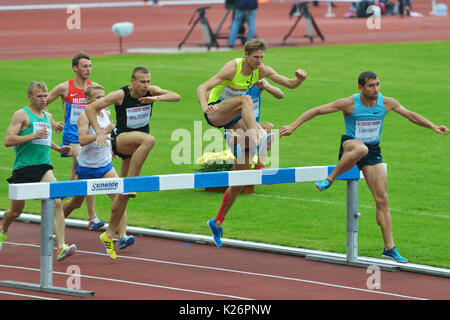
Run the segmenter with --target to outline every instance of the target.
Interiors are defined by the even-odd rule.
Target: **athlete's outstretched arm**
[[[276,83],[281,85],[287,88],[294,89],[301,85],[306,78],[307,74],[305,70],[301,69],[296,70],[294,74],[295,74],[295,78],[288,78],[282,75],[278,74],[275,70],[268,66],[265,65],[261,67],[260,78],[264,78],[264,77],[268,78]]]
[[[327,114],[345,110],[347,108],[353,104],[353,98],[343,98],[345,99],[340,99],[333,102],[310,109],[306,111],[301,115],[292,123],[290,125],[284,126],[280,129],[280,136],[288,136],[292,134],[299,126],[315,117],[319,115]]]
[[[256,83],[254,84],[260,88],[260,90],[265,90],[273,96],[278,99],[280,99],[284,98],[284,94],[281,89],[272,85],[265,79],[261,79]]]
[[[89,122],[97,134],[97,145],[102,146],[108,146],[107,140],[111,140],[104,132],[100,127],[97,118],[96,112],[111,105],[119,105],[122,103],[124,96],[123,90],[118,90],[110,93],[104,97],[90,104],[85,108],[85,112]]]
[[[423,116],[415,112],[410,111],[401,105],[396,99],[392,98],[385,97],[385,105],[391,110],[401,115],[413,123],[420,126],[431,129],[437,133],[445,135],[449,134],[449,129],[443,125],[438,126],[433,123]]]
[[[181,100],[181,96],[178,93],[164,89],[161,88],[153,85],[149,87],[149,90],[152,95],[153,96],[147,96],[139,98],[140,103],[151,103],[157,101],[176,102]]]
[[[202,108],[203,113],[211,114],[217,110],[217,106],[212,105],[208,106],[208,92],[221,83],[226,80],[232,80],[236,71],[236,63],[234,60],[225,64],[220,71],[199,86],[196,91],[199,102]]]

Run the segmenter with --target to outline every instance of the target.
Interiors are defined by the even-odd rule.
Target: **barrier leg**
[[[55,237],[53,233],[54,227],[54,203],[53,199],[49,199],[45,200],[42,200],[41,209],[41,227],[40,250],[40,284],[42,288],[48,288],[52,287],[53,281],[53,244]]]
[[[41,206],[41,227],[40,260],[40,284],[10,281],[0,281],[0,286],[28,290],[67,295],[83,297],[93,296],[95,293],[91,291],[87,291],[53,286],[53,242],[56,236],[53,234],[54,226],[54,199],[43,199]]]
[[[358,180],[347,180],[347,241],[346,256],[331,253],[327,254],[312,254],[306,255],[306,259],[316,261],[326,262],[361,267],[367,267],[373,265],[379,266],[381,270],[392,271],[400,270],[398,266],[393,266],[388,264],[369,262],[358,259],[358,220],[361,215],[358,211]]]
[[[358,211],[358,180],[348,180],[347,183],[347,262],[354,262],[357,260],[358,250],[358,218],[360,217],[360,213]]]

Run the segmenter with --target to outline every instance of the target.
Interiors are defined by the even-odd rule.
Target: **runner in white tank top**
[[[116,178],[119,178],[112,163],[112,157],[109,139],[106,146],[100,146],[96,144],[97,135],[90,122],[85,112],[83,112],[78,119],[78,130],[79,142],[82,147],[77,158],[77,168],[76,173],[78,179]],[[135,243],[135,237],[126,235],[126,228],[127,214],[123,211],[120,221],[114,231],[117,236],[118,233],[119,247],[121,250]],[[108,136],[115,127],[110,120],[107,108],[104,108],[98,111],[96,119],[103,133]],[[103,87],[97,85],[88,87],[85,92],[87,103],[91,103],[105,96]],[[70,199],[63,204],[64,217],[69,216],[72,211],[80,207],[83,202],[84,196],[78,196]],[[114,248],[108,248],[112,252],[108,252],[111,258],[116,259]],[[112,201],[117,195],[115,194],[108,194]]]
[[[112,159],[111,151],[109,147],[99,146],[94,141],[89,144],[82,147],[77,158],[78,164],[82,167],[94,168],[98,168],[106,166],[111,163]],[[101,116],[97,115],[97,120],[102,130],[105,130],[111,123],[111,122],[105,108],[101,112]],[[88,135],[96,135],[95,131],[90,124],[88,131]],[[107,144],[110,145],[109,139]],[[110,136],[110,134],[107,135]]]

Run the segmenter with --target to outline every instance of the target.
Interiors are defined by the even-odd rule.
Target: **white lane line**
[[[207,295],[233,299],[244,300],[255,300],[250,298],[218,293],[203,291],[181,288],[160,285],[140,282],[131,281],[109,278],[80,274],[79,276],[82,278],[98,280],[118,283],[148,287],[164,289],[175,291],[194,293],[203,295]],[[6,268],[22,270],[29,271],[40,272],[40,269],[34,268],[6,265],[0,265],[0,268]],[[72,276],[73,278],[74,274],[70,273],[63,272],[53,271],[53,274]]]
[[[3,294],[8,295],[19,296],[27,298],[33,298],[47,300],[60,300],[58,299],[52,298],[39,296],[24,294],[16,293],[12,292],[0,291],[0,295]]]
[[[286,196],[282,196],[270,194],[255,193],[250,196],[255,197],[264,197],[282,200],[297,201],[320,203],[337,206],[346,207],[346,202],[338,202],[325,200],[306,198],[294,197]],[[450,219],[450,216],[438,214],[428,213],[430,212],[420,211],[408,210],[406,211],[395,208],[390,208],[389,207],[390,211],[398,212],[403,214],[420,215],[424,216],[442,218],[446,219]],[[377,209],[375,206],[361,205],[360,203],[359,208],[363,208],[373,210]]]
[[[243,274],[252,276],[269,278],[285,280],[312,284],[343,289],[383,295],[416,300],[429,300],[425,298],[416,297],[381,291],[347,286],[311,280],[267,274],[238,270],[215,267],[198,265],[169,261],[160,260],[145,258],[118,255],[117,257],[123,259],[135,260],[149,262],[173,265],[177,266],[194,268],[226,272],[239,274]],[[100,255],[108,257],[107,253],[92,252],[90,251],[78,250],[77,253]],[[14,243],[9,244],[32,246],[35,247],[40,247],[37,245]],[[117,279],[98,278],[101,279],[112,281]],[[123,280],[116,280],[119,281],[123,281],[126,283],[134,283]],[[58,274],[74,275],[60,272]],[[179,290],[186,291],[190,289],[181,289]],[[241,299],[250,299],[248,298],[238,297]],[[83,277],[90,277],[92,276],[87,276],[83,275]],[[153,287],[157,285],[149,285]]]

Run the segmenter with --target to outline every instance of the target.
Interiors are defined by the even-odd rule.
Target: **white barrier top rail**
[[[9,185],[9,198],[13,200],[43,199],[90,195],[111,194],[130,192],[141,192],[214,187],[250,185],[258,185],[282,183],[292,183],[314,181],[319,181],[326,178],[336,166],[313,166],[309,167],[300,167],[273,169],[229,171],[161,175],[119,178],[108,178],[84,180],[14,184]],[[337,180],[356,180],[363,179],[363,175],[356,166],[350,170],[339,176]]]

